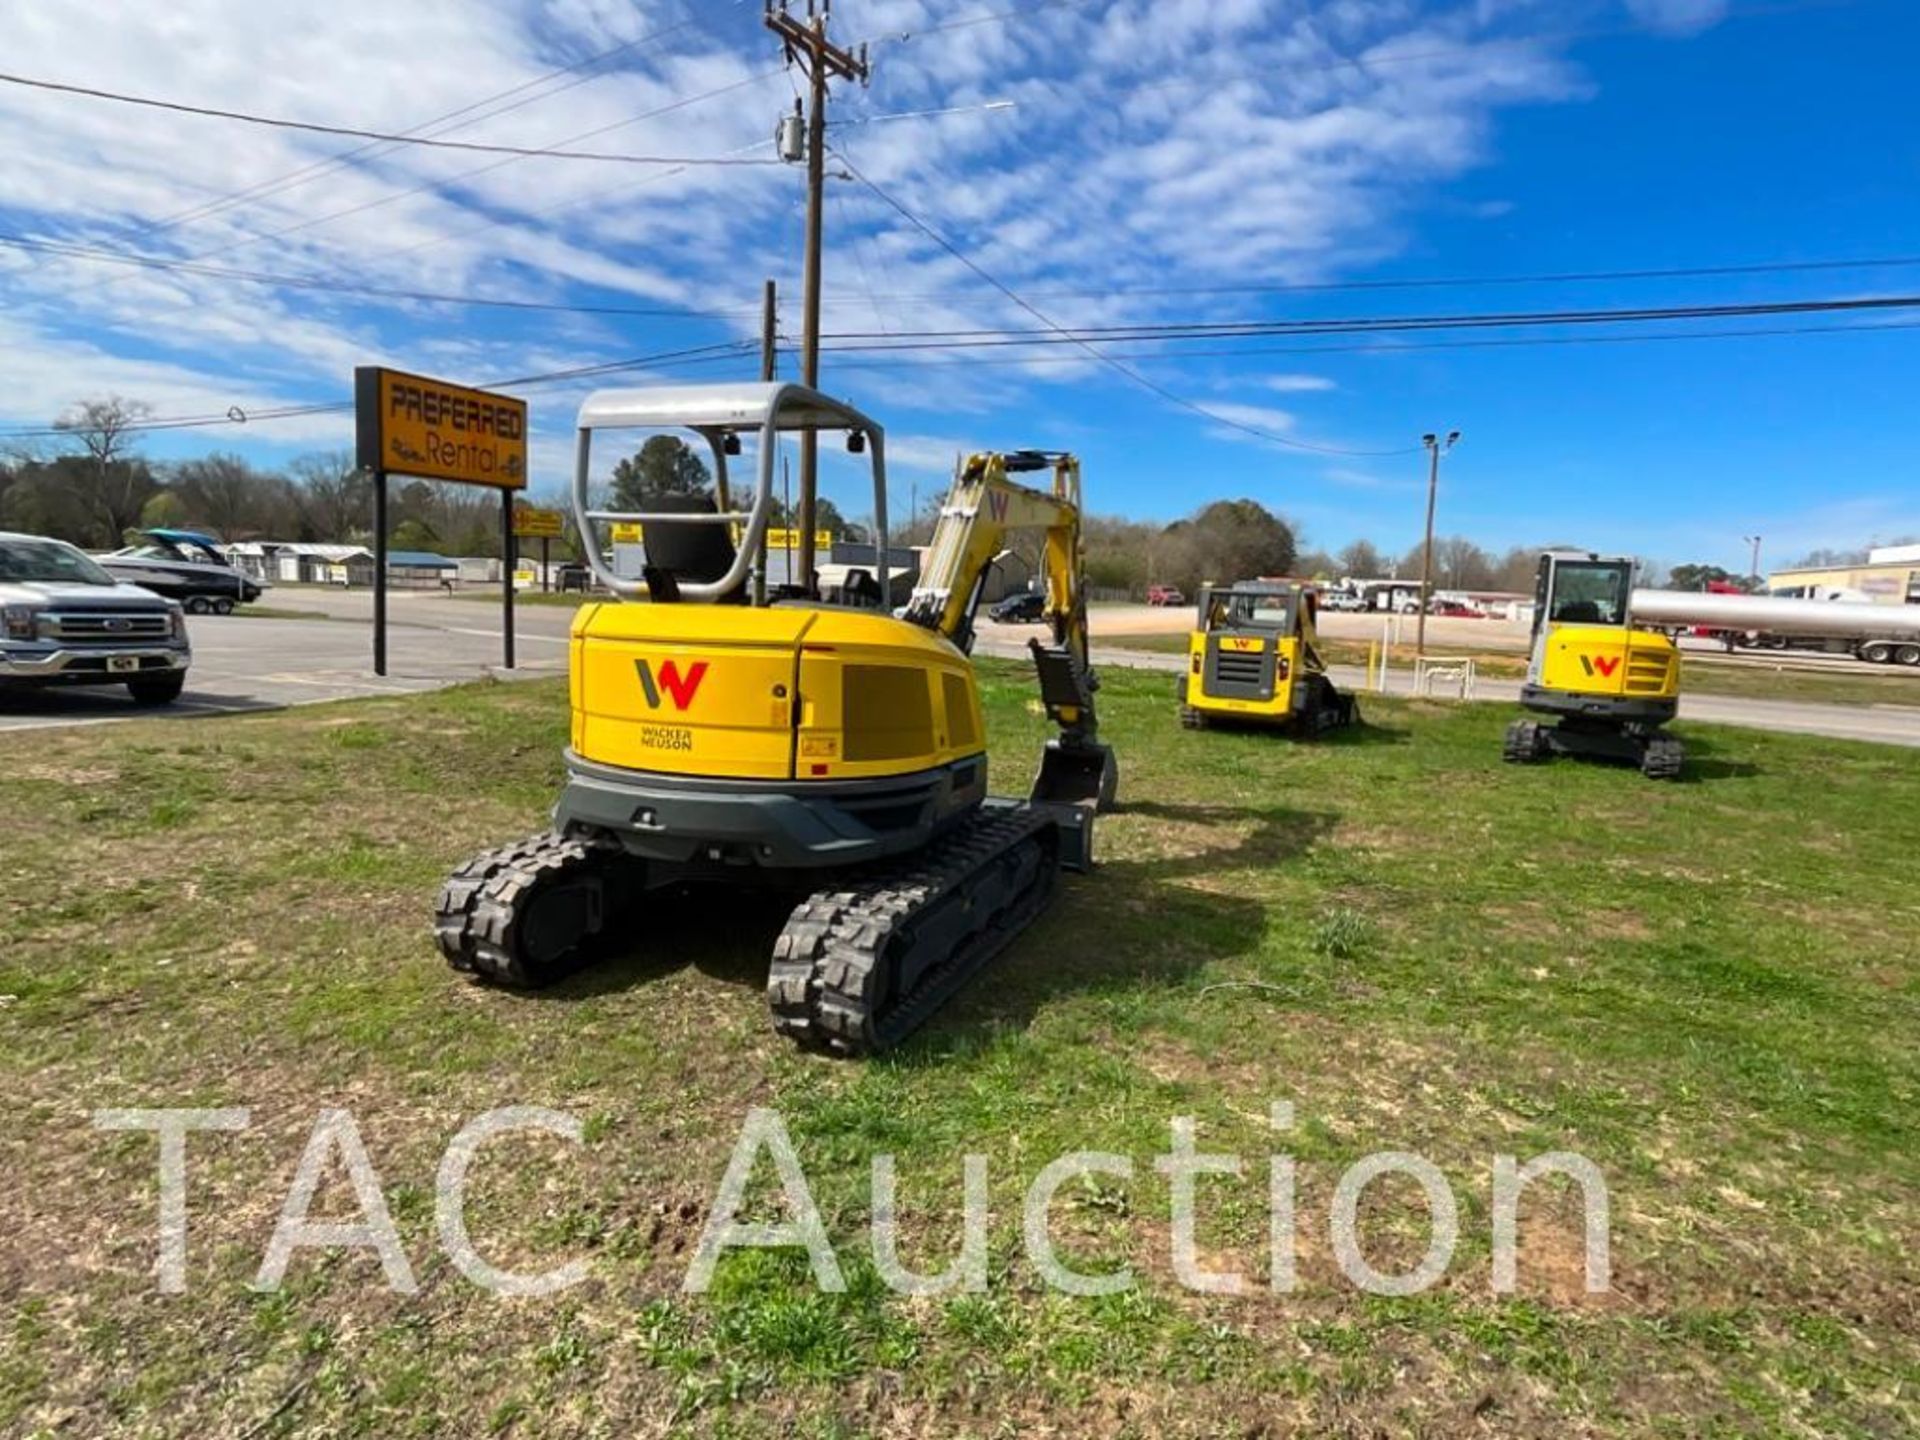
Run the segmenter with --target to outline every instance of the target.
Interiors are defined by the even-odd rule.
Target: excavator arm
[[[988,570],[1014,532],[1042,532],[1051,642],[1029,641],[1048,717],[1061,729],[1059,739],[1049,742],[1031,798],[1038,802],[1109,808],[1113,799],[1117,774],[1111,750],[1099,742],[1094,696],[1099,684],[1090,662],[1082,540],[1079,462],[1069,454],[1027,452],[974,454],[962,464],[935,531],[904,618],[939,633],[964,651],[971,651],[976,613]],[[1050,492],[1019,483],[1011,475],[1051,471]]]

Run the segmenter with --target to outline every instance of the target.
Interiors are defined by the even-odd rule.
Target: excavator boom
[[[1033,802],[1108,809],[1113,801],[1118,777],[1111,749],[1099,742],[1095,698],[1099,680],[1090,663],[1082,527],[1080,463],[1071,454],[1023,451],[973,454],[962,463],[941,514],[904,618],[943,636],[964,651],[970,651],[981,593],[991,565],[1005,550],[1007,537],[1018,532],[1042,533],[1051,643],[1029,641],[1044,704],[1061,735],[1047,746],[1030,797]],[[1051,490],[1040,490],[1010,477],[1050,471]]]

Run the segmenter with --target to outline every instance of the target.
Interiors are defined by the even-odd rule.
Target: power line
[[[180,273],[258,285],[438,305],[626,317],[731,320],[754,314],[750,309],[705,310],[688,307],[649,307],[524,300],[454,294],[375,285],[321,276],[296,275],[203,264],[193,260],[156,257],[0,232],[0,246],[88,261]],[[1470,325],[1606,323],[1681,319],[1848,308],[1903,308],[1911,297],[1799,302],[1759,302],[1727,307],[1669,307],[1635,311],[1549,312],[1540,315],[1382,318],[1335,321],[1188,322],[1161,326],[1069,327],[1076,336],[1133,339],[1180,339],[1276,333],[1345,333],[1348,328],[1431,329]],[[1012,329],[917,332],[884,328],[879,332],[830,332],[828,339],[903,342],[933,339],[993,340],[1010,346],[1029,342]],[[1673,276],[1902,263],[1893,261],[1795,262],[1780,266],[1700,267],[1641,273]],[[856,250],[865,295],[863,303],[878,315],[881,303],[893,298],[873,288],[866,258]]]
[[[1291,294],[1511,287],[1538,285],[1734,277],[1920,267],[1920,255],[1860,258],[1757,262],[1633,269],[1548,272],[1508,275],[1404,277],[1367,280],[1190,286],[1105,287],[1101,289],[1029,291],[1029,298],[1093,298],[1195,296],[1253,294]],[[948,302],[952,297],[936,291],[900,292],[880,297],[896,302]],[[826,297],[826,305],[850,306],[865,303],[860,297]]]
[[[595,80],[607,73],[598,67],[642,44],[691,28],[697,22],[691,18],[643,35],[494,94],[466,104],[408,128],[404,133],[410,136],[426,131],[447,133],[524,108]],[[352,149],[175,214],[142,229],[143,234],[161,233],[182,224],[204,219],[252,199],[261,198],[294,187],[360,157],[397,148],[370,141]],[[569,82],[532,94],[525,93],[571,75]],[[525,96],[508,104],[498,104],[517,96]]]
[[[166,111],[227,120],[267,127],[367,140],[382,143],[527,158],[543,158],[635,164],[688,166],[699,165],[755,166],[780,164],[777,160],[723,159],[708,157],[666,157],[528,147],[438,139],[406,134],[321,124],[172,101],[0,72],[0,82],[52,92],[69,94]]]
[[[857,342],[836,347],[843,349],[956,349],[1194,339],[1422,332],[1446,330],[1645,323],[1812,314],[1865,313],[1920,309],[1920,294],[1727,304],[1578,310],[1244,322],[1194,322],[1154,325],[1066,327],[1047,320],[1048,331],[987,330],[900,332],[835,332],[830,339]]]
[[[983,14],[916,29],[874,34],[861,43],[871,44],[890,43],[904,43],[928,36],[1013,19],[1023,19],[1048,10],[1087,5],[1092,0],[1039,0],[1033,4],[1021,8]]]
[[[452,176],[425,182],[342,209],[269,230],[248,235],[187,257],[194,263],[377,209],[427,191],[438,189],[521,162],[518,156],[488,162]],[[783,72],[777,66],[695,95],[681,98],[660,107],[568,137],[565,144],[697,105]],[[498,228],[497,222],[487,222],[386,252],[390,258],[421,251],[485,230]],[[683,165],[650,174],[627,188],[639,188],[684,174],[688,167]],[[591,202],[613,192],[602,192],[530,212],[531,216],[548,214]],[[730,159],[772,143],[764,139],[725,153],[720,157]],[[62,299],[93,287],[81,285],[63,290],[48,298]]]
[[[277,288],[288,288],[439,305],[633,317],[730,320],[751,312],[745,311],[705,311],[689,308],[655,308],[539,301],[460,295],[371,285],[319,276],[290,275],[203,264],[195,261],[162,258],[0,233],[0,246],[94,262],[181,273]]]
[[[734,359],[757,348],[757,342],[733,341],[528,375],[499,378],[480,382],[482,388],[527,388],[594,377],[665,364],[700,364]],[[270,408],[249,412],[236,405],[219,414],[149,418],[122,427],[127,432],[209,428],[221,425],[241,425],[354,411],[354,403],[350,400]],[[70,433],[56,426],[0,431],[0,440],[59,437]]]
[[[1813,335],[1865,335],[1920,329],[1920,321],[1892,321],[1872,324],[1793,326],[1614,335],[1539,336],[1413,343],[1294,346],[1243,346],[1225,349],[1143,351],[1113,357],[1136,363],[1186,363],[1196,359],[1237,359],[1246,357],[1357,354],[1399,355],[1434,350],[1552,347],[1625,344],[1655,344],[1702,340],[1789,337]],[[836,369],[932,368],[954,365],[977,367],[1086,365],[1089,361],[1079,356],[1039,355],[979,357],[931,349],[921,358],[847,360],[836,362]],[[859,353],[828,345],[824,354]]]
[[[1094,359],[1139,386],[1184,409],[1213,422],[1286,447],[1320,453],[1353,456],[1383,457],[1410,453],[1420,447],[1382,450],[1357,450],[1296,440],[1215,412],[1159,384],[1068,331],[985,270],[968,255],[863,174],[846,155],[843,149],[835,152],[852,175],[913,226],[1000,293],[1058,335],[1063,342],[1076,345]]]
[[[643,35],[570,66],[562,67],[530,81],[472,102],[409,128],[408,135],[469,116],[473,117],[447,128],[457,129],[519,109],[598,77],[582,74],[568,84],[474,115],[476,111],[543,85],[556,78],[599,65],[643,43],[661,38],[695,26],[696,19],[690,18]],[[141,230],[141,234],[159,234],[195,220],[208,218],[252,198],[273,194],[343,166],[359,156],[386,153],[399,147],[370,142],[338,155],[177,213]],[[193,257],[198,260],[229,252],[281,232],[269,232],[269,236],[256,236],[233,241]],[[478,168],[457,177],[518,163],[510,157]],[[568,144],[613,127],[604,127],[557,143]],[[54,299],[78,293],[80,286],[61,291]],[[400,195],[412,195],[433,185],[412,187]],[[282,228],[288,232],[308,227],[309,223]],[[354,206],[347,213],[355,213],[372,205]],[[671,169],[657,179],[683,172]],[[732,0],[736,8],[748,0]],[[671,104],[666,110],[680,108]]]

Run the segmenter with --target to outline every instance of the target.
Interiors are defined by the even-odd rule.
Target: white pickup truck
[[[125,684],[137,705],[165,705],[179,698],[192,658],[182,606],[137,586],[118,582],[77,548],[50,538],[0,532],[0,696],[13,689],[68,685]]]

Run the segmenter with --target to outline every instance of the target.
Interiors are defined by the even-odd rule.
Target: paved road
[[[365,593],[281,588],[271,594],[275,608],[313,612],[317,618],[194,617],[190,620],[196,661],[184,701],[164,712],[138,712],[120,688],[66,691],[0,700],[0,730],[105,722],[147,714],[192,715],[245,712],[326,700],[410,693],[501,674],[500,614],[495,604],[424,594],[396,594],[391,604],[390,675],[376,678],[371,672],[371,597]],[[1682,699],[1682,716],[1703,721],[1920,747],[1920,707],[1885,705],[1845,706],[1696,695]],[[518,666],[512,679],[564,674],[571,609],[525,604],[517,608]],[[1002,627],[983,621],[978,649],[985,654],[1024,659],[1026,637],[1040,632],[1032,627]],[[1095,643],[1099,663],[1176,671],[1184,664],[1180,656],[1120,649]],[[1482,679],[1476,698],[1506,704],[1517,700],[1517,683]],[[1360,689],[1365,680],[1357,668],[1338,667],[1334,678],[1346,688]],[[1403,670],[1391,676],[1396,693],[1406,693],[1411,677]]]
[[[498,606],[432,597],[396,596],[390,608],[389,675],[373,675],[370,595],[274,591],[273,608],[308,611],[327,618],[298,619],[196,616],[188,620],[195,658],[182,701],[164,710],[139,711],[122,687],[83,687],[0,698],[0,731],[105,722],[141,716],[189,717],[213,713],[243,713],[319,701],[413,693],[498,674],[502,656]],[[565,634],[571,611],[527,606],[517,612],[518,678],[565,673]]]

